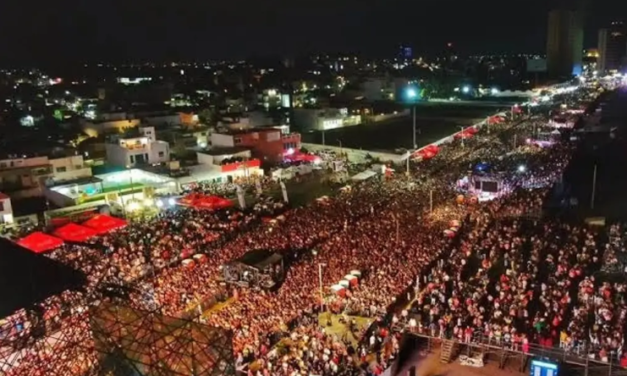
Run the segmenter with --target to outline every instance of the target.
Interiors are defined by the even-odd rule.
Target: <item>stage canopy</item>
[[[97,235],[96,231],[88,227],[82,226],[74,223],[70,223],[66,225],[61,227],[54,231],[54,235],[66,241],[75,242],[83,242]]]
[[[193,194],[189,194],[179,200],[179,204],[183,206],[191,207],[199,209],[207,209],[214,210],[228,208],[233,206],[233,202],[231,200],[221,197],[213,195]]]
[[[46,234],[42,232],[34,232],[19,240],[18,244],[36,253],[42,253],[53,249],[63,245],[63,240],[53,236]]]
[[[102,366],[113,374],[122,374],[121,370],[133,370],[125,374],[141,376],[155,375],[182,376],[204,375],[209,376],[227,376],[236,374],[235,363],[232,345],[232,332],[192,321],[160,315],[156,312],[142,311],[132,308],[103,301],[97,308],[92,309],[90,322],[96,351],[104,355],[107,362]]]
[[[84,274],[45,256],[30,251],[13,242],[0,237],[0,317],[5,317],[20,309],[30,307],[34,304],[42,301],[51,296],[56,295],[66,290],[76,290],[81,288],[86,281]],[[62,242],[58,238],[56,242]]]
[[[106,233],[114,230],[126,227],[127,223],[125,220],[107,215],[103,214],[99,214],[89,219],[83,223],[83,225],[93,230],[98,234]]]

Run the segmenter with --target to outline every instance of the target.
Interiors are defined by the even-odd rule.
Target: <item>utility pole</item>
[[[597,174],[597,165],[595,164],[594,166],[592,182],[592,190],[590,206],[591,209],[594,209],[595,199],[596,192]]]
[[[322,313],[324,310],[324,298],[323,287],[322,268],[326,265],[322,263],[318,263],[319,275],[319,283],[320,303],[320,312]]]
[[[413,148],[414,150],[417,149],[416,130],[416,105],[414,104],[412,109],[413,117]]]

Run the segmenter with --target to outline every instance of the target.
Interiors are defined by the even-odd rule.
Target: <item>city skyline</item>
[[[255,55],[294,54],[349,51],[379,56],[393,54],[398,43],[411,45],[416,53],[436,52],[449,42],[453,43],[460,53],[510,52],[545,52],[549,3],[533,0],[518,8],[502,2],[484,0],[470,4],[458,2],[428,2],[418,5],[408,0],[400,0],[390,3],[374,0],[326,3],[302,2],[298,3],[276,0],[269,4],[250,3],[243,0],[212,4],[192,0],[174,3],[140,1],[128,4],[118,1],[98,8],[76,1],[59,5],[41,12],[35,12],[24,3],[2,4],[0,10],[6,17],[0,24],[0,50],[4,61],[28,62],[157,59],[183,59],[243,58]],[[627,14],[627,4],[605,0],[588,7],[584,47],[596,47],[597,31],[606,23]]]

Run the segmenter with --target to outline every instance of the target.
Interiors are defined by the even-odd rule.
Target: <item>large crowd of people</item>
[[[571,148],[559,144],[547,150],[515,142],[537,124],[505,122],[478,132],[472,139],[456,140],[440,148],[437,157],[413,165],[411,177],[397,175],[362,183],[305,207],[289,209],[272,199],[262,199],[252,210],[205,211],[182,209],[163,212],[156,218],[133,224],[80,245],[67,245],[48,256],[84,271],[90,282],[85,292],[67,292],[42,303],[48,332],[67,332],[70,338],[84,336],[83,346],[49,342],[49,337],[29,338],[35,323],[24,311],[8,318],[3,342],[2,355],[21,354],[11,367],[3,366],[7,375],[67,374],[72,358],[90,366],[98,360],[87,328],[75,323],[86,315],[89,298],[108,299],[102,291],[113,286],[127,286],[125,301],[133,307],[181,317],[209,298],[233,296],[228,303],[195,319],[204,324],[227,329],[233,332],[233,349],[237,365],[252,375],[378,375],[398,353],[400,334],[406,329],[435,336],[457,338],[461,341],[483,341],[528,351],[530,345],[559,346],[568,351],[594,351],[601,360],[622,356],[623,335],[627,309],[623,298],[627,285],[609,280],[598,281],[595,273],[606,263],[617,263],[616,253],[624,248],[620,236],[606,243],[601,232],[580,225],[530,218],[525,214],[540,212],[544,201],[567,164]],[[256,249],[272,250],[291,260],[283,284],[274,291],[234,288],[223,283],[222,266]],[[508,191],[485,203],[470,201],[459,182],[478,162],[489,164]],[[357,343],[327,333],[317,320],[321,308],[342,316],[346,314],[371,318],[373,325],[353,332]],[[353,271],[358,271],[358,281],[342,297],[329,288]],[[397,305],[407,291],[415,291],[416,297],[406,309]],[[207,259],[190,267],[180,261],[198,253]],[[285,219],[271,227],[260,219],[280,215]],[[199,185],[193,190],[217,193],[215,185]],[[443,234],[454,221],[456,237]]]

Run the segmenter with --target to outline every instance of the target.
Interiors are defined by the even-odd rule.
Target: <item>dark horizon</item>
[[[6,2],[0,6],[3,17],[0,23],[0,65],[20,63],[39,64],[100,61],[113,62],[150,60],[168,61],[177,60],[188,61],[218,59],[240,59],[252,56],[270,56],[301,55],[310,53],[347,51],[372,56],[391,56],[399,44],[411,45],[417,55],[442,51],[447,42],[452,42],[459,53],[543,53],[545,49],[547,14],[552,5],[543,0],[530,0],[517,7],[508,2],[492,0],[481,0],[471,3],[459,1],[426,1],[419,4],[415,1],[350,0],[326,2],[275,0],[263,3],[240,0],[212,4],[196,0],[172,2],[139,0],[128,2],[114,0],[108,5],[95,6],[82,0],[70,0],[41,9],[24,2]],[[624,19],[627,14],[627,3],[603,0],[587,5],[585,47],[595,47],[598,28],[615,19]]]

